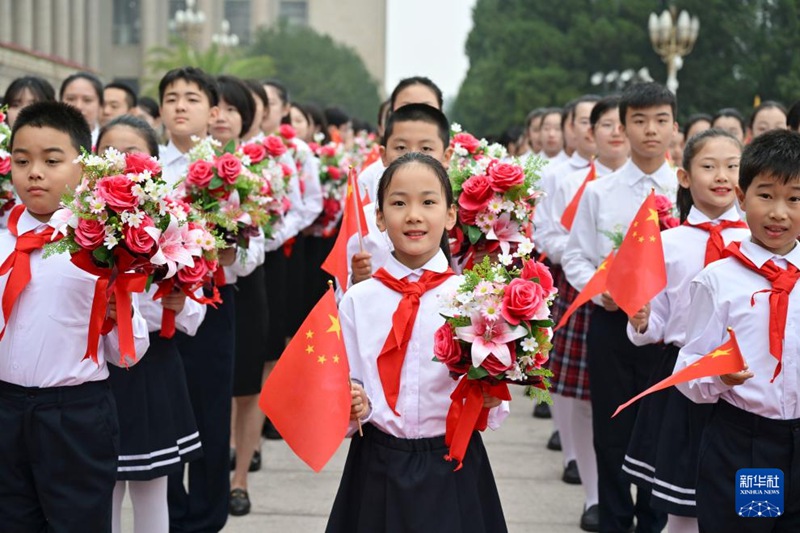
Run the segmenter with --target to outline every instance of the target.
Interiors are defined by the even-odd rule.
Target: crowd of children
[[[370,232],[347,242],[348,282],[339,288],[339,312],[352,383],[351,435],[360,427],[364,436],[354,436],[326,531],[504,532],[507,528],[488,457],[478,432],[471,438],[462,469],[446,461],[445,425],[456,382],[433,357],[435,332],[444,322],[437,298],[458,286],[463,263],[451,254],[450,237],[460,219],[447,168],[455,151],[440,89],[427,77],[404,78],[377,112],[379,138],[340,109],[292,101],[288,89],[277,80],[244,80],[187,67],[171,70],[159,81],[157,102],[116,81],[105,85],[93,74],[78,72],[65,79],[58,91],[38,77],[17,78],[4,95],[16,205],[5,214],[0,240],[3,329],[0,333],[0,531],[120,531],[122,499],[130,492],[136,532],[220,531],[229,517],[249,514],[248,473],[261,468],[261,434],[280,439],[258,406],[259,392],[290,339],[327,286],[320,265],[331,250],[344,205],[349,167],[358,170],[357,192],[368,200],[361,214]],[[629,317],[606,291],[580,307],[554,335],[550,359],[553,405],[535,413],[553,418],[555,431],[547,447],[563,451],[564,482],[583,484],[584,509],[577,523],[586,532],[671,532],[800,531],[799,388],[796,281],[800,278],[800,107],[765,101],[748,118],[733,108],[693,116],[679,129],[676,96],[658,83],[641,83],[609,96],[584,95],[560,108],[533,109],[520,133],[507,140],[509,158],[546,160],[537,188],[544,192],[530,227],[538,254],[547,261],[559,294],[552,313],[556,323],[616,247],[648,194],[659,194],[666,286],[643,308]],[[75,266],[64,253],[45,259],[41,248],[55,237],[51,218],[66,191],[79,185],[82,170],[76,160],[83,151],[139,153],[157,158],[170,187],[186,179],[194,144],[209,136],[223,145],[251,146],[268,138],[282,139],[279,160],[287,181],[286,209],[276,227],[250,235],[246,249],[233,241],[220,253],[215,306],[177,290],[155,299],[156,285],[134,297],[132,323],[136,360],[121,361],[116,325],[102,337],[97,362],[82,359],[97,277]],[[739,372],[694,380],[657,393],[612,418],[617,407],[652,384],[693,363],[728,339],[728,326],[736,329],[746,366]],[[740,517],[735,508],[736,471],[743,468],[778,468],[785,474],[785,507],[779,516],[757,519]],[[509,403],[484,392],[488,428],[497,429],[509,413]],[[176,336],[161,337],[163,310],[175,313]],[[116,304],[112,296],[107,317],[116,323]]]

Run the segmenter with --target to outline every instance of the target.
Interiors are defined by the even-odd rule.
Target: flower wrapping
[[[11,178],[11,157],[9,151],[9,143],[11,135],[11,129],[6,122],[6,116],[7,106],[3,106],[0,110],[0,216],[10,211],[16,203],[16,197]]]

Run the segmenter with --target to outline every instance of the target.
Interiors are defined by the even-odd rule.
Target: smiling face
[[[682,187],[690,189],[694,206],[711,219],[716,219],[730,209],[736,200],[735,190],[738,183],[741,149],[730,139],[722,137],[712,137],[705,141],[702,147],[695,155],[688,170],[680,169],[678,173],[679,182]]]
[[[19,197],[30,213],[40,222],[47,222],[60,205],[61,198],[68,188],[74,189],[78,185],[81,175],[81,167],[73,161],[80,155],[74,147],[68,134],[50,127],[40,127],[24,126],[15,133],[11,157],[12,182]]]
[[[797,238],[800,233],[800,180],[795,179],[785,184],[770,176],[758,175],[753,180],[745,193],[738,192],[751,234],[751,240],[777,255],[784,255],[791,251],[797,243]]]
[[[455,205],[448,206],[443,186],[434,170],[424,164],[413,162],[404,165],[396,170],[385,190],[382,202],[382,209],[377,211],[377,226],[382,231],[386,231],[394,247],[394,256],[398,261],[412,269],[420,268],[438,253],[443,234],[454,226],[456,221]]]

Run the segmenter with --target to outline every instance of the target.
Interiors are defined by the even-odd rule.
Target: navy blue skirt
[[[120,450],[117,473],[117,480],[150,480],[181,470],[182,464],[202,456],[201,442],[190,401],[183,364],[175,339],[163,339],[156,331],[150,335],[150,348],[137,364],[127,369],[109,365],[109,382],[116,402],[120,428]]]
[[[713,404],[696,404],[687,398],[675,386],[646,396],[641,403],[622,469],[636,485],[651,490],[651,507],[673,515],[697,517],[696,488],[699,448],[703,431],[709,421]],[[667,344],[651,381],[655,384],[673,373],[679,347]]]
[[[461,470],[454,472],[456,463],[446,461],[444,457],[448,451],[443,437],[419,439],[401,439],[385,434],[370,424],[365,424],[363,438],[356,435],[352,439],[341,482],[326,529],[326,533],[426,533],[434,531],[438,533],[505,533],[507,529],[492,470],[479,432],[473,433]]]

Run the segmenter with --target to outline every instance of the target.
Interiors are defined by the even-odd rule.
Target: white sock
[[[571,421],[573,417],[573,399],[557,394],[552,394],[553,406],[555,409],[551,410],[553,418],[556,428],[559,432],[565,467],[570,461],[575,459],[575,444]]]
[[[699,533],[698,518],[691,517],[687,517],[669,514],[667,523],[668,533]]]
[[[169,521],[167,497],[167,475],[152,480],[144,481],[129,481],[129,485],[134,514],[134,533],[168,533],[169,527]]]
[[[121,522],[121,511],[126,489],[126,480],[118,480],[115,485],[113,490],[112,511],[112,533],[122,533]]]
[[[596,458],[593,442],[592,413],[590,401],[573,398],[564,398],[571,402],[571,414],[570,425],[573,448],[585,495],[585,504],[587,508],[598,503],[599,497],[598,476]]]

